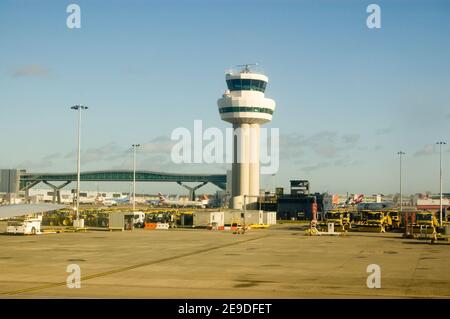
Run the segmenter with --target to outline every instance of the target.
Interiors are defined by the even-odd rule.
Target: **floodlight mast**
[[[72,110],[74,110],[78,111],[78,124],[77,145],[78,143],[77,152],[77,181],[76,202],[76,217],[77,225],[79,225],[79,207],[80,185],[80,179],[81,157],[81,112],[82,110],[86,110],[89,108],[86,106],[80,105],[76,105],[71,107]]]

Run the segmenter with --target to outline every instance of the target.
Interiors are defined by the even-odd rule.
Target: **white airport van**
[[[42,220],[42,216],[38,216],[40,217],[10,220],[9,219],[7,226],[6,233],[11,234],[35,235],[41,233],[40,229]]]

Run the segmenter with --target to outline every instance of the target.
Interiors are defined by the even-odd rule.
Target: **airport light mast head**
[[[78,109],[85,110],[89,108],[86,106],[78,105],[74,105],[76,106],[72,106],[71,109],[76,110],[80,110]]]
[[[242,208],[244,203],[244,196],[249,198],[248,204],[251,205],[255,203],[259,194],[259,145],[260,125],[271,121],[273,113],[275,109],[275,101],[265,97],[265,91],[268,80],[267,76],[259,72],[253,71],[255,64],[245,64],[243,65],[238,65],[239,70],[233,70],[226,73],[226,82],[228,88],[223,95],[217,102],[220,115],[222,120],[233,124],[234,133],[235,135],[233,151],[232,178],[231,184],[232,196],[231,206],[234,208]]]

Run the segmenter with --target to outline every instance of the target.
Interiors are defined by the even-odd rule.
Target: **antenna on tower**
[[[243,73],[250,73],[251,71],[250,67],[259,65],[256,63],[251,63],[249,64],[245,64],[237,65],[237,67],[242,68],[240,72]]]

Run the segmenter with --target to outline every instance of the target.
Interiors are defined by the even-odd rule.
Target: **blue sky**
[[[397,192],[398,186],[398,150],[405,150],[405,192],[438,191],[438,153],[434,143],[441,138],[449,143],[450,98],[450,3],[446,1],[221,1],[0,1],[0,107],[2,134],[0,141],[0,167],[26,168],[31,171],[75,171],[75,114],[68,109],[73,103],[90,106],[83,119],[83,170],[129,168],[131,164],[129,145],[138,142],[144,145],[139,156],[139,168],[175,172],[224,172],[223,165],[175,165],[169,160],[171,132],[177,127],[193,128],[194,119],[202,119],[205,127],[228,127],[219,118],[216,102],[225,89],[224,71],[237,64],[257,62],[271,79],[265,94],[277,102],[277,108],[269,127],[281,128],[281,169],[275,177],[262,177],[261,186],[287,186],[290,178],[309,178],[314,191],[381,193]],[[81,29],[67,29],[66,6],[76,2],[81,8]],[[368,29],[366,6],[376,2],[381,8],[382,29]],[[183,191],[175,184],[150,184],[139,186],[142,191]],[[450,187],[450,154],[448,144],[444,151],[445,187]],[[110,185],[111,188],[128,190],[128,185]]]

